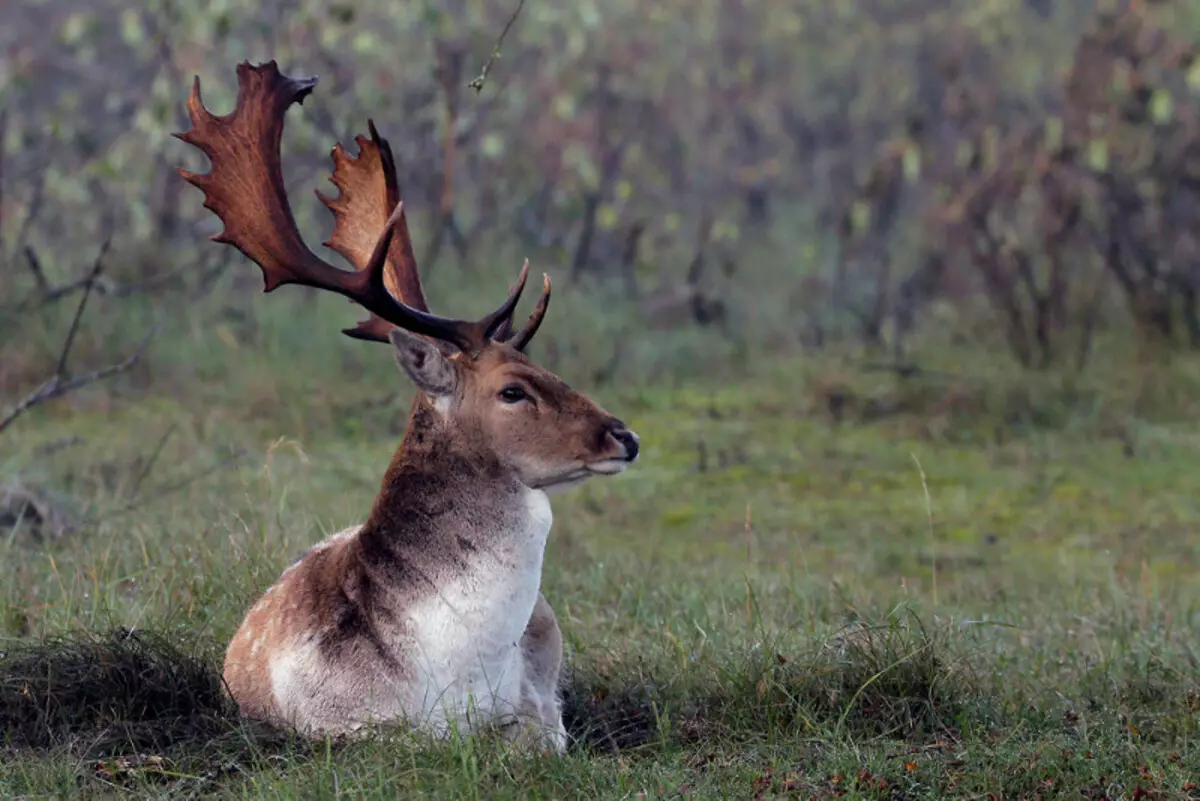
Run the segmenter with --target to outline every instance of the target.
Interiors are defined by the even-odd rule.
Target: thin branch
[[[145,460],[136,476],[129,494],[136,498],[143,483],[157,462],[163,451],[168,440],[177,427],[176,423],[172,423],[163,433],[149,458]]]
[[[145,352],[153,338],[160,328],[162,324],[155,324],[130,355],[123,361],[77,377],[69,378],[61,374],[56,374],[33,392],[17,403],[0,421],[0,432],[4,431],[21,415],[36,406],[76,390],[90,384],[98,382],[127,371],[135,365]],[[59,363],[65,363],[67,353],[65,349]]]
[[[105,268],[104,260],[111,243],[111,238],[106,238],[103,243],[91,269],[84,280],[85,284],[84,291],[76,310],[66,337],[55,372],[55,377],[61,379],[67,375],[67,363],[79,326],[84,311],[96,281]]]
[[[51,291],[49,283],[36,252],[33,247],[28,245],[23,249],[27,264],[37,286],[38,292],[44,295],[48,295]]]
[[[606,384],[614,378],[619,367],[626,352],[627,343],[624,337],[617,337],[610,357],[605,364],[593,373],[593,382],[596,384]]]
[[[18,250],[23,249],[28,239],[28,235],[33,223],[39,214],[44,201],[46,180],[44,171],[38,173],[26,214],[17,235],[14,246]]]
[[[48,306],[66,298],[78,291],[83,290],[100,295],[120,295],[132,294],[128,291],[121,291],[119,287],[105,277],[101,276],[93,280],[89,274],[83,277],[57,287],[46,285],[42,294],[29,298],[10,307],[0,307],[0,310],[20,312]]]
[[[103,275],[93,277],[90,273],[80,278],[57,287],[50,286],[44,275],[38,256],[31,247],[26,247],[26,254],[30,269],[39,285],[39,295],[9,306],[0,306],[0,312],[22,312],[44,307],[61,300],[80,290],[87,290],[100,295],[117,298],[123,298],[142,293],[155,291],[167,286],[181,277],[197,271],[195,265],[188,263],[139,282],[129,283],[118,283]],[[205,259],[205,267],[200,268],[197,291],[202,294],[207,283],[229,265],[228,251],[218,251],[216,255],[209,254]]]
[[[516,8],[503,29],[495,45],[491,54],[483,66],[479,75],[466,85],[478,93],[482,91],[489,74],[495,61],[500,57],[502,45],[509,31],[517,19],[526,1],[520,0]]]
[[[211,265],[202,271],[190,298],[194,301],[204,297],[211,292],[219,280],[229,268],[233,260],[233,248],[226,248],[208,258]]]

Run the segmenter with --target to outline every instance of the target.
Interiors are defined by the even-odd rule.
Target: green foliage
[[[995,78],[985,33],[961,26],[937,55],[937,76],[928,87],[931,103],[910,115],[907,136],[885,145],[843,213],[843,274],[852,267],[874,269],[872,307],[861,312],[865,337],[878,342],[886,317],[897,317],[897,328],[911,328],[915,310],[935,296],[949,297],[967,311],[984,298],[1015,359],[1025,367],[1043,369],[1054,363],[1085,367],[1097,326],[1124,324],[1110,296],[1123,294],[1127,313],[1147,351],[1182,343],[1200,348],[1200,281],[1194,268],[1197,245],[1191,221],[1200,213],[1200,96],[1188,86],[1188,75],[1200,53],[1196,37],[1178,29],[1174,3],[1124,3],[1110,13],[1098,13],[1074,43],[1061,87],[1044,87],[1050,97],[1021,99]],[[915,268],[894,277],[889,253],[899,238],[917,238]],[[918,174],[917,159],[932,165]]]
[[[315,242],[329,221],[307,190],[325,187],[332,143],[347,142],[373,117],[397,151],[420,254],[435,268],[447,208],[461,268],[498,246],[549,264],[576,279],[592,271],[605,283],[620,273],[624,300],[639,300],[638,317],[656,317],[655,293],[676,287],[694,254],[726,263],[738,282],[780,287],[805,328],[827,342],[852,322],[869,342],[900,341],[922,324],[929,297],[951,298],[969,319],[988,301],[1003,320],[1013,305],[996,300],[1015,270],[1008,266],[981,282],[970,268],[979,261],[941,219],[971,197],[988,198],[975,184],[999,164],[1021,164],[1030,126],[1044,130],[1048,154],[1082,147],[1080,162],[1099,175],[1117,170],[1153,206],[1170,207],[1187,187],[1140,181],[1181,163],[1168,152],[1195,109],[1194,64],[1184,60],[1198,27],[1185,2],[1146,3],[1148,61],[1135,78],[1147,83],[1147,123],[1081,136],[1078,100],[1058,76],[1098,41],[1089,4],[912,0],[833,5],[812,1],[530,5],[521,11],[480,94],[466,86],[489,57],[515,5],[460,2],[405,5],[223,2],[204,7],[163,0],[139,5],[20,1],[6,12],[3,100],[5,119],[1,234],[13,259],[25,243],[35,245],[55,279],[80,247],[93,244],[106,226],[118,232],[116,277],[145,280],[175,266],[182,277],[207,272],[218,251],[199,242],[215,223],[172,169],[204,161],[169,135],[187,127],[183,103],[193,75],[200,75],[213,108],[229,109],[236,61],[278,59],[286,72],[320,75],[316,95],[289,114],[285,148],[287,180],[302,228]],[[1086,331],[1119,317],[1107,291],[1092,290],[1098,264],[1077,269],[1066,316]],[[1119,284],[1136,319],[1168,319],[1174,299],[1154,298],[1155,281],[1137,277]],[[761,300],[743,297],[708,266],[688,280],[709,295],[731,295],[747,317],[760,317]],[[991,223],[1025,244],[1036,235],[1017,217],[1038,212],[999,206]],[[1112,75],[1112,91],[1129,93],[1129,71],[1118,53],[1109,71],[1078,62],[1075,73]],[[1186,241],[1159,256],[1187,264]],[[1030,321],[999,325],[1026,364],[1013,330]],[[1114,114],[1121,101],[1110,99],[1087,113]],[[20,279],[5,275],[5,293],[25,291]],[[1070,261],[1089,264],[1103,255],[1070,252]],[[753,259],[746,251],[767,242],[769,259]],[[1034,189],[1036,168],[1015,182]],[[1149,212],[1140,227],[1152,231],[1159,216]],[[836,242],[835,222],[844,215],[845,237]],[[1057,352],[1088,351],[1070,343]]]

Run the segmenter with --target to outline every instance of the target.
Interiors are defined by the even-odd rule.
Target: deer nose
[[[625,459],[630,462],[635,461],[639,453],[639,437],[631,430],[618,422],[615,427],[610,430],[610,436],[625,448]]]

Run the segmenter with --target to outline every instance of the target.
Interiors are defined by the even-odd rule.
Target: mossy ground
[[[585,388],[642,434],[643,458],[624,476],[591,483],[557,500],[544,584],[565,632],[570,670],[566,718],[577,743],[565,759],[524,758],[482,738],[433,745],[401,734],[363,743],[302,744],[237,723],[211,686],[222,650],[248,604],[312,541],[362,518],[399,437],[411,395],[385,350],[336,337],[346,307],[321,303],[310,315],[256,313],[254,331],[179,321],[157,347],[148,373],[31,413],[3,439],[2,475],[52,489],[78,527],[51,541],[26,526],[0,532],[0,713],[10,741],[0,760],[0,797],[80,796],[491,797],[1200,798],[1200,425],[1194,407],[1200,367],[1185,358],[1137,372],[1105,367],[1084,382],[1010,375],[992,353],[947,353],[935,367],[970,375],[979,385],[929,379],[907,383],[787,349],[672,381],[632,365],[625,379]],[[553,366],[569,380],[586,386],[586,359],[566,349]],[[134,314],[105,347],[141,333]],[[681,339],[676,354],[704,354],[700,344]]]

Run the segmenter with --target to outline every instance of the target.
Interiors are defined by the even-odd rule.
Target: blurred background
[[[259,271],[235,250],[206,241],[220,226],[174,169],[207,170],[202,155],[170,135],[190,128],[184,104],[194,75],[216,114],[232,110],[237,62],[277,60],[285,74],[320,76],[315,94],[288,114],[283,157],[292,202],[310,246],[324,241],[332,222],[312,190],[330,191],[331,147],[361,134],[372,117],[396,152],[417,255],[435,311],[466,317],[492,307],[525,259],[555,280],[555,302],[535,356],[581,385],[635,385],[710,377],[744,380],[760,364],[812,372],[799,404],[836,417],[982,412],[1028,423],[1063,420],[1083,403],[1133,404],[1144,414],[1190,415],[1196,411],[1190,368],[1155,383],[1144,371],[1200,348],[1200,5],[1183,1],[897,0],[512,3],[276,0],[241,2],[14,0],[0,14],[0,397],[9,408],[54,375],[80,292],[93,287],[70,357],[81,373],[140,356],[87,402],[106,406],[114,393],[207,391],[247,365],[332,364],[339,378],[358,381],[380,352],[335,334],[357,317],[343,301],[291,286],[263,300]],[[93,262],[108,239],[101,276],[89,281]]]
[[[0,0],[0,651],[18,639],[119,626],[154,631],[200,655],[195,680],[179,677],[175,652],[131,651],[123,634],[103,647],[32,650],[30,668],[0,670],[0,728],[49,746],[139,731],[138,751],[169,756],[196,787],[277,779],[303,797],[395,785],[474,799],[483,786],[526,796],[532,781],[552,796],[650,797],[646,787],[697,784],[713,798],[799,792],[796,769],[840,797],[855,776],[881,798],[910,797],[1197,797],[1200,582],[1200,7],[1198,0],[702,0]],[[414,248],[432,311],[472,319],[497,306],[525,260],[554,280],[553,303],[529,354],[638,430],[643,453],[634,469],[558,497],[542,585],[563,626],[574,676],[566,723],[575,737],[650,757],[567,763],[560,773],[475,762],[476,752],[410,758],[388,746],[279,766],[224,723],[191,725],[195,681],[216,689],[215,668],[246,607],[314,541],[363,519],[404,428],[412,391],[386,348],[339,334],[365,315],[341,298],[292,286],[264,295],[260,270],[234,249],[208,241],[222,226],[175,169],[208,171],[204,155],[170,135],[190,129],[185,103],[195,75],[211,112],[233,110],[238,63],[275,60],[287,76],[320,76],[314,93],[287,112],[282,155],[291,202],[308,245],[323,256],[333,220],[313,191],[332,193],[330,149],[376,126],[395,151]],[[83,758],[0,760],[0,797],[78,795]],[[127,675],[157,693],[130,693]]]

